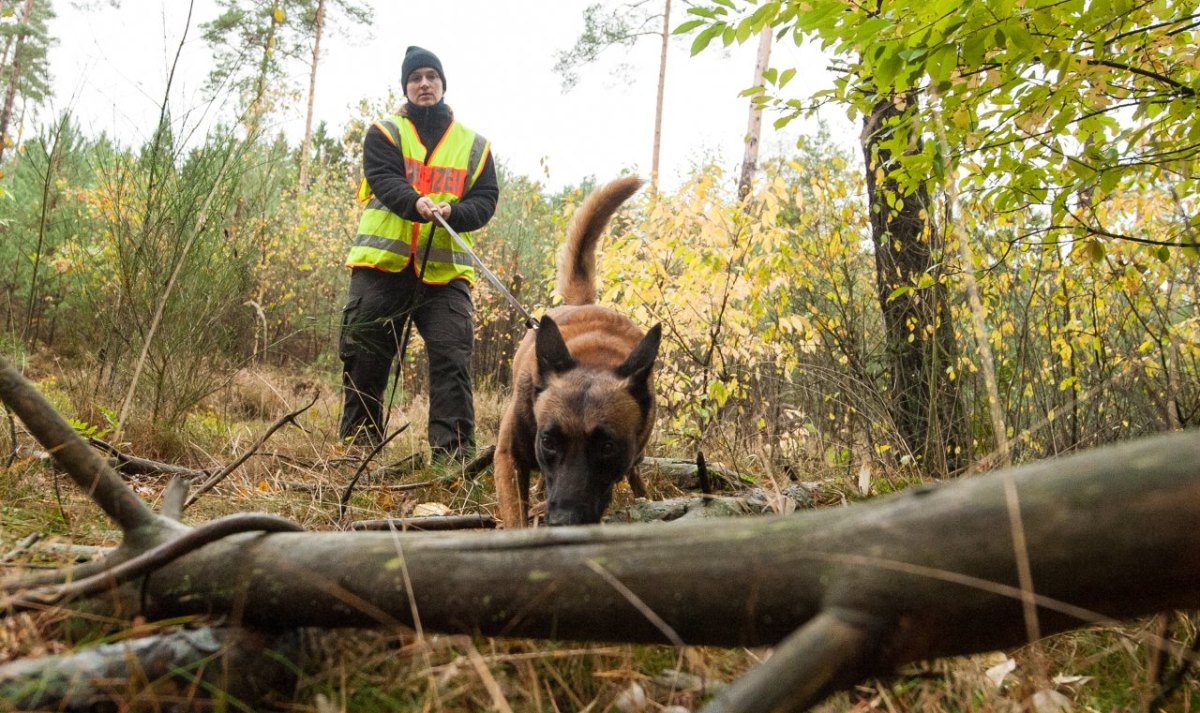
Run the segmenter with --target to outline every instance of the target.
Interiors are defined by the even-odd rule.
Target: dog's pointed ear
[[[538,375],[540,380],[552,374],[562,373],[576,367],[577,363],[570,354],[560,331],[553,319],[548,316],[543,316],[537,331],[535,347]]]
[[[662,329],[660,322],[650,329],[633,349],[622,364],[617,368],[616,373],[619,377],[629,379],[632,387],[640,384],[644,389],[656,359],[661,340]]]

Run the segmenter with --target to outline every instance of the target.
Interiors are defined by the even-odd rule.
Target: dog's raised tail
[[[631,175],[616,179],[592,191],[575,212],[568,228],[566,242],[558,263],[557,278],[557,289],[566,304],[579,305],[594,303],[596,298],[595,277],[595,246],[612,216],[620,206],[645,183],[640,177]]]

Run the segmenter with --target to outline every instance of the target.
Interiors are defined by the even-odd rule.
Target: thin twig
[[[1174,671],[1160,683],[1157,691],[1147,710],[1154,711],[1165,709],[1169,699],[1180,686],[1193,669],[1200,647],[1200,634],[1197,634],[1181,660],[1178,668]]]
[[[51,475],[54,488],[54,492],[57,509],[62,520],[67,529],[71,530],[71,521],[64,507],[60,482],[60,475],[57,469],[53,469]]]
[[[117,471],[125,475],[168,475],[185,478],[191,481],[196,481],[209,477],[210,473],[203,470],[197,470],[173,464],[155,461],[127,454],[122,452],[114,446],[96,437],[89,437],[88,442],[95,447],[111,456],[116,462],[115,467]]]
[[[602,578],[641,613],[652,625],[662,633],[665,638],[678,648],[685,648],[686,644],[676,631],[638,596],[604,567],[600,562],[594,559],[589,559],[584,563]]]
[[[260,447],[278,430],[288,423],[295,423],[295,418],[313,406],[317,401],[318,393],[314,392],[312,400],[306,405],[277,419],[251,447],[232,463],[210,477],[184,502],[182,510],[186,510],[203,494],[210,490],[223,480],[253,455],[256,450]]]
[[[28,549],[42,537],[42,533],[35,531],[23,538],[8,552],[0,558],[0,564],[6,563],[11,561],[17,556]]]
[[[479,677],[492,700],[493,707],[500,713],[513,713],[513,709],[506,698],[502,689],[489,669],[472,641],[469,637],[461,637],[460,640],[467,652],[469,661]]]
[[[345,515],[346,507],[355,486],[371,461],[388,443],[407,429],[410,424],[406,423],[386,437],[372,449],[364,459],[354,474],[344,490],[339,500],[339,506],[338,515],[341,520]]]
[[[395,530],[402,531],[442,531],[476,529],[494,529],[497,521],[491,515],[479,514],[462,514],[464,515],[426,516],[356,521],[350,524],[350,530],[361,531]]]
[[[97,548],[97,558],[79,564],[62,567],[55,565],[52,571],[29,577],[22,577],[0,582],[0,595],[11,595],[18,592],[32,590],[45,587],[59,586],[72,581],[77,581],[102,571],[107,568],[112,566],[112,562],[106,560],[107,555]],[[78,553],[72,553],[68,551],[67,554],[78,559]],[[57,554],[52,547],[51,554]]]

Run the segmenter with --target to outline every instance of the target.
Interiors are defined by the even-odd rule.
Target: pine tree
[[[47,57],[48,49],[54,43],[48,32],[48,23],[55,15],[48,0],[25,0],[20,10],[19,20],[14,23],[0,24],[0,46],[4,47],[0,59],[0,89],[3,93],[3,104],[0,110],[0,159],[2,159],[6,148],[14,143],[9,133],[12,126],[18,96],[25,102],[40,103],[50,95],[50,77]]]

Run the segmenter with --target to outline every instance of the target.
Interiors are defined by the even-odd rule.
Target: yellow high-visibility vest
[[[376,198],[364,177],[359,187],[358,198],[367,204],[359,222],[357,233],[346,260],[347,267],[369,267],[391,272],[401,272],[415,259],[417,271],[425,264],[422,280],[430,284],[445,284],[454,279],[464,279],[473,285],[476,274],[470,256],[457,247],[449,233],[431,223],[420,223],[407,220],[389,210]],[[440,143],[430,151],[423,145],[413,124],[407,117],[397,116],[375,124],[404,156],[407,178],[419,194],[430,197],[434,202],[457,203],[470,188],[483,170],[491,142],[453,120]],[[460,237],[473,249],[474,243],[470,232],[459,232]],[[427,262],[425,256],[427,244],[429,249]]]

